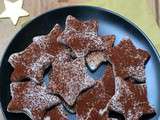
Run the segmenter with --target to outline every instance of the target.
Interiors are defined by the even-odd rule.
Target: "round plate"
[[[46,34],[51,30],[53,26],[57,23],[64,27],[65,20],[67,15],[72,15],[81,20],[96,19],[98,20],[99,24],[99,34],[101,35],[114,34],[116,35],[116,40],[115,44],[118,44],[122,38],[127,37],[131,38],[132,42],[137,46],[135,47],[141,48],[146,50],[150,53],[151,57],[151,58],[147,64],[146,67],[147,87],[149,103],[156,109],[157,115],[152,119],[157,120],[160,113],[160,79],[159,81],[160,75],[159,73],[160,69],[160,59],[157,52],[149,39],[138,27],[128,20],[120,15],[111,11],[104,9],[96,7],[86,6],[73,6],[71,7],[66,7],[53,10],[42,15],[33,20],[22,29],[18,33],[14,38],[8,47],[3,57],[0,69],[0,98],[2,109],[7,120],[29,120],[29,119],[26,115],[22,114],[16,114],[7,112],[7,106],[11,98],[9,84],[10,86],[10,76],[13,69],[9,63],[8,64],[8,59],[9,57],[12,53],[21,51],[27,47],[32,41],[32,37],[39,35]],[[72,116],[70,116],[70,120],[72,120],[75,118]]]

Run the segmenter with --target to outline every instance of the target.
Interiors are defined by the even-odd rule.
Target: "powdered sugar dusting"
[[[11,86],[12,99],[13,103],[16,102],[20,104],[18,105],[22,107],[15,106],[15,109],[17,109],[17,111],[23,111],[27,112],[27,115],[30,115],[30,117],[34,119],[32,120],[39,120],[43,119],[41,118],[45,112],[45,108],[46,109],[50,107],[59,103],[60,101],[58,97],[51,95],[47,94],[46,88],[45,85],[36,85],[35,83],[31,82],[26,82],[22,83],[12,83]],[[31,114],[33,115],[31,116],[30,113]],[[23,109],[18,109],[21,108]]]
[[[142,63],[141,65],[135,66],[131,66],[127,67],[127,72],[128,70],[129,76],[132,76],[130,77],[134,78],[139,81],[144,82],[146,78],[145,77],[145,73],[144,66]]]
[[[43,119],[45,120],[51,120],[49,116],[48,116]]]
[[[105,115],[100,114],[99,110],[100,111],[104,108],[107,103],[108,105],[109,99],[110,101],[111,96],[106,93],[105,87],[102,81],[97,81],[97,84],[87,91],[79,95],[79,96],[76,103],[76,112],[78,119],[85,120],[91,120],[96,118],[97,120],[101,119],[105,119],[105,120],[109,119],[108,116],[108,110]]]
[[[55,94],[56,92],[62,96],[69,105],[73,105],[76,99],[80,92],[94,85],[95,83],[95,82],[87,73],[87,67],[85,65],[85,60],[82,58],[78,58],[70,62],[67,62],[60,64],[57,65],[53,64],[53,74],[51,74],[51,80],[50,78],[49,89],[50,87]]]
[[[77,31],[78,32],[85,32],[83,31],[88,32],[93,32],[97,33],[98,28],[98,24],[96,20],[81,21],[80,21],[74,17],[70,15],[68,15],[66,19],[65,26],[66,24],[66,29],[73,29]]]
[[[105,44],[101,38],[102,37],[98,37],[95,33],[96,32],[91,32],[87,33],[89,32],[80,33],[74,32],[72,29],[70,30],[67,29],[67,30],[63,32],[63,36],[59,36],[58,39],[58,41],[70,47],[74,50],[77,55],[77,57],[83,57],[89,52],[95,50],[102,50],[106,49],[106,48]],[[79,46],[76,45],[78,44]]]
[[[55,26],[51,32],[49,34],[45,35],[37,36],[33,38],[33,42],[23,51],[18,53],[16,53],[10,56],[9,61],[14,68],[14,71],[11,76],[11,80],[16,81],[21,80],[27,78],[29,78],[35,81],[36,82],[41,82],[43,77],[43,73],[47,67],[51,65],[55,58],[55,56],[61,52],[65,51],[65,47],[64,49],[58,42],[57,44],[57,38],[61,33],[62,32],[60,27],[59,25],[55,25]]]
[[[43,42],[45,39],[45,35],[41,35],[39,36],[33,37],[33,42],[38,43],[39,42]]]
[[[86,119],[83,119],[83,117],[79,117],[82,119],[80,120],[88,120],[90,116],[90,115],[94,108],[92,106],[92,109],[91,107],[87,113],[87,115]]]
[[[121,78],[117,77],[115,79],[116,86],[115,84],[115,94],[111,99],[111,103],[110,103],[112,107],[113,110],[122,111],[126,111],[122,108],[126,108],[123,106],[123,103],[117,102],[117,99],[120,99],[121,96],[119,95],[121,95],[125,92],[122,90],[126,89],[125,90],[129,91],[127,86],[122,84],[121,80],[118,80]],[[123,102],[125,102],[124,100]]]
[[[120,77],[123,79],[125,79],[129,77],[133,78],[139,82],[145,82],[145,69],[144,64],[145,66],[145,61],[149,58],[149,54],[145,51],[140,49],[137,49],[130,40],[122,40],[118,45],[112,48],[108,51],[108,54],[106,54],[109,61],[113,64],[114,68],[114,70],[115,76]]]
[[[96,70],[102,62],[105,62],[106,60],[105,56],[103,52],[94,52],[90,53],[90,54],[86,56],[86,62],[88,66],[91,70]]]
[[[44,35],[40,35],[42,36],[37,36],[33,38],[33,43],[38,45],[40,48],[44,50],[45,49],[49,47],[49,37],[48,37]]]
[[[43,77],[43,73],[46,68],[50,65],[51,65],[51,63],[53,60],[54,56],[48,54],[45,54],[41,55],[33,64],[32,62],[29,68],[31,69],[28,69],[28,77],[35,81],[36,82],[37,82],[37,78],[40,78],[38,77],[42,78]]]
[[[64,109],[62,104],[58,104],[58,105],[52,108],[48,111],[47,110],[47,114],[45,116],[44,120],[46,119],[47,120],[47,119],[54,120],[68,120],[68,117],[66,112],[65,109]]]
[[[16,59],[18,55],[19,54],[15,53],[13,54],[9,57],[8,62],[12,65],[10,66],[15,67],[16,62],[15,64],[16,61],[14,60]]]
[[[83,22],[82,22],[78,20],[77,19],[70,16],[71,17],[67,17],[66,23],[66,27],[64,31],[62,33],[58,38],[58,42],[62,43],[68,46],[73,49],[73,50],[77,56],[78,57],[83,57],[89,53],[89,52],[97,50],[103,50],[107,49],[108,45],[107,47],[109,41],[105,40],[102,40],[102,37],[98,36],[97,33],[97,26],[98,26],[96,22],[95,21],[93,25],[92,22],[93,21]]]
[[[128,120],[139,119],[142,115],[146,113],[146,114],[154,112],[153,111],[153,110],[149,104],[147,100],[146,91],[144,91],[144,88],[146,88],[146,85],[143,84],[139,85],[134,85],[134,84],[130,82],[128,83],[120,78],[118,77],[115,78],[116,87],[116,91],[115,95],[111,98],[111,101],[109,105],[109,108],[124,115],[125,119]],[[129,104],[130,106],[127,105]],[[141,92],[142,91],[144,92]]]
[[[66,114],[65,113],[63,105],[59,105],[58,107],[57,105],[58,111],[61,113],[59,114],[63,116],[63,118],[65,118],[67,120],[68,118]]]

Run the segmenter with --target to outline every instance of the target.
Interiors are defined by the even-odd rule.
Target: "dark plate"
[[[11,54],[22,50],[26,47],[32,42],[32,38],[35,36],[48,33],[56,23],[58,23],[62,26],[64,26],[64,23],[67,15],[72,15],[82,20],[92,19],[97,19],[99,23],[99,34],[102,35],[111,34],[115,34],[116,36],[116,42],[115,44],[119,43],[120,40],[125,37],[130,37],[135,45],[140,48],[142,48],[146,50],[151,54],[151,58],[146,66],[147,86],[148,94],[148,98],[150,102],[150,103],[156,110],[157,114],[154,120],[157,120],[160,113],[160,74],[158,73],[160,70],[160,60],[158,54],[156,50],[149,39],[138,27],[128,20],[120,15],[111,11],[104,9],[95,7],[85,6],[75,6],[71,7],[67,7],[54,10],[53,10],[42,15],[38,17],[25,26],[14,38],[8,47],[3,57],[0,69],[0,99],[2,107],[2,109],[7,120],[25,120],[30,119],[23,114],[17,114],[9,113],[5,110],[7,110],[7,106],[11,98],[10,94],[10,90],[9,86],[10,82],[10,75],[12,71],[13,70],[8,62],[8,59]],[[73,120],[72,117],[71,120]]]

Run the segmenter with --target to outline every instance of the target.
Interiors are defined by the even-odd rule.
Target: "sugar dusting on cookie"
[[[31,78],[29,79],[33,80],[38,83],[42,82],[43,76],[43,74],[46,68],[51,65],[56,58],[56,56],[63,53],[67,55],[69,58],[69,50],[68,53],[66,49],[61,43],[60,45],[57,41],[57,38],[60,34],[62,32],[61,28],[57,23],[49,34],[45,35],[38,36],[33,38],[33,42],[23,51],[18,53],[15,53],[10,56],[9,61],[14,69],[14,70],[11,76],[11,80],[14,81],[20,81],[26,78]],[[59,62],[61,62],[60,60]]]
[[[96,120],[94,119],[110,120],[109,116],[108,115],[108,111],[106,111],[106,114],[101,114],[101,110],[104,109],[109,102],[111,98],[114,94],[115,93],[114,88],[114,82],[112,68],[111,66],[108,66],[108,68],[105,72],[105,74],[102,79],[102,80],[96,82],[96,85],[92,88],[85,92],[79,95],[79,96],[76,102],[76,115],[78,119],[85,120]],[[112,88],[114,89],[109,89]]]
[[[85,65],[85,60],[82,58],[78,58],[70,62],[66,62],[59,64],[53,64],[53,71],[50,75],[50,79],[49,86],[48,88],[52,91],[51,92],[55,94],[56,93],[62,96],[64,100],[69,104],[67,105],[73,105],[78,95],[84,90],[88,88],[89,88],[95,84],[95,82],[92,77],[91,78],[87,72],[87,68]]]
[[[47,113],[44,118],[44,120],[69,120],[67,115],[62,104],[59,104],[59,105],[52,108],[48,111],[47,112]]]
[[[126,78],[130,77],[139,82],[145,82],[145,63],[149,58],[150,57],[149,53],[144,50],[140,49],[137,49],[134,45],[131,40],[122,40],[118,45],[108,50],[108,52],[106,54],[108,61],[110,61],[110,63],[112,63],[114,70],[115,76],[120,77],[123,79],[128,79]]]
[[[95,51],[97,52],[93,52],[91,53],[86,56],[86,62],[89,68],[93,71],[95,71],[97,68],[98,70],[98,68],[102,62],[106,62],[106,58],[104,53],[99,51]]]
[[[66,27],[64,31],[62,33],[58,38],[57,41],[68,46],[73,49],[73,50],[77,56],[78,57],[83,57],[89,53],[89,52],[97,50],[103,50],[107,49],[108,46],[106,45],[111,45],[107,43],[110,41],[105,40],[103,40],[107,38],[99,36],[97,34],[98,24],[96,22],[93,24],[92,25],[92,21],[83,22],[78,20],[75,18],[71,16],[68,16],[66,20]],[[115,36],[111,36],[113,37],[108,37],[108,39],[113,39],[114,42]],[[95,29],[88,29],[92,26]]]
[[[109,110],[110,109],[117,112],[121,114],[125,117],[126,120],[139,119],[142,115],[147,114],[153,114],[155,112],[153,108],[149,105],[149,103],[147,99],[147,94],[146,85],[144,84],[137,85],[132,83],[130,79],[130,81],[126,81],[119,77],[116,77],[115,80],[116,89],[115,90],[115,94],[111,99],[109,106]]]
[[[36,85],[36,83],[30,82],[26,81],[28,82],[19,83],[17,82],[15,83],[11,83],[11,92],[12,98],[8,106],[8,111],[13,112],[25,112],[28,116],[29,114],[31,119],[32,118],[34,120],[41,120],[43,117],[45,113],[45,110],[50,107],[59,103],[60,101],[61,100],[57,97],[53,95],[49,95],[46,90],[46,86],[44,85]]]

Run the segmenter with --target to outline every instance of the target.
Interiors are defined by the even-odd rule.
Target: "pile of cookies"
[[[56,24],[49,34],[38,36],[33,38],[33,42],[22,52],[12,54],[9,58],[9,62],[14,69],[13,73],[11,75],[11,80],[12,82],[10,86],[11,94],[12,98],[8,106],[8,111],[15,113],[24,113],[29,116],[33,120],[69,120],[66,113],[66,110],[71,112],[71,114],[75,114],[77,120],[114,120],[112,119],[137,120],[142,119],[144,115],[150,115],[155,113],[155,111],[150,105],[147,99],[147,94],[145,80],[145,65],[150,56],[145,50],[137,49],[131,41],[132,40],[122,40],[117,46],[113,46],[115,39],[115,35],[111,35],[101,36],[97,34],[98,30],[98,24],[96,20],[80,21],[70,15],[66,18],[65,29],[61,29],[60,25]],[[106,64],[107,67],[104,74],[101,79],[94,79],[89,72],[96,72],[102,64]],[[48,74],[48,83],[44,79],[44,75],[47,68],[50,68]]]

